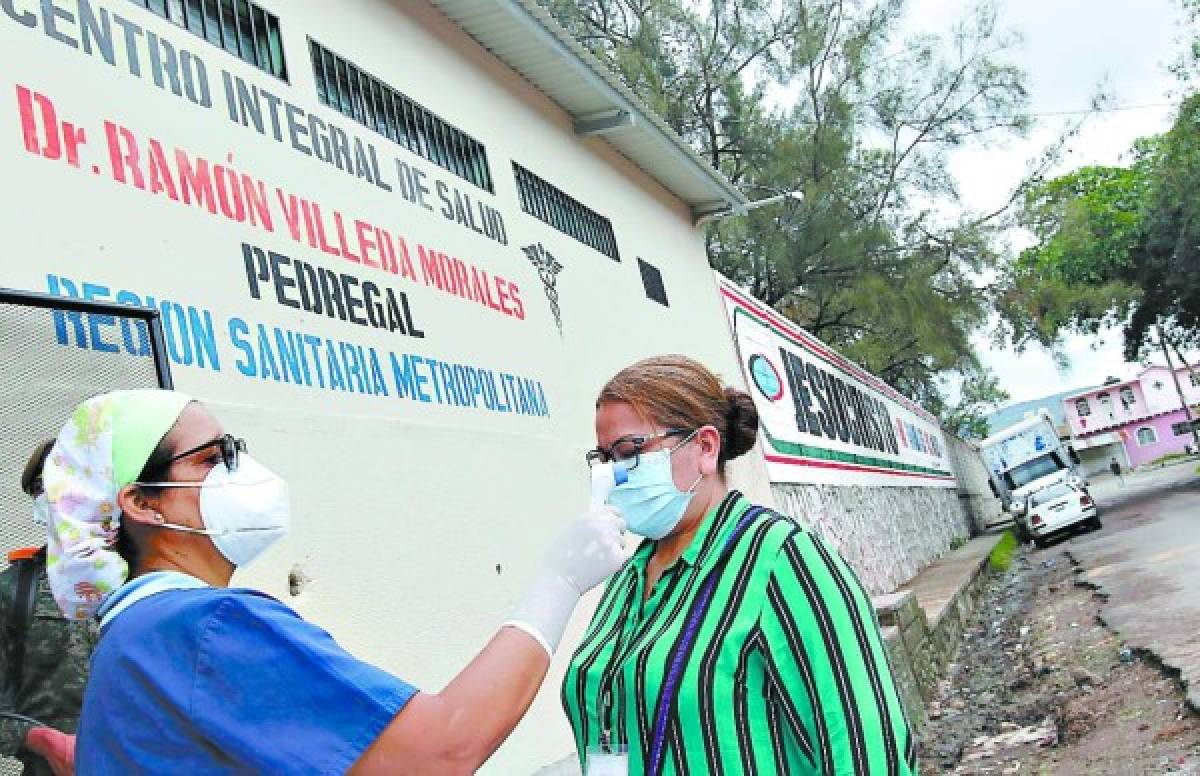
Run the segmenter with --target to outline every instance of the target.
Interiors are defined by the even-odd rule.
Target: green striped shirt
[[[897,695],[871,603],[851,569],[824,542],[790,520],[765,511],[736,540],[723,567],[719,561],[729,537],[751,504],[733,491],[709,516],[679,560],[667,570],[643,604],[646,567],[656,545],[648,540],[610,581],[565,676],[562,697],[581,760],[604,740],[628,747],[630,774],[644,773],[669,660],[707,576],[717,570],[715,590],[690,650],[684,654],[680,685],[667,717],[662,774],[874,774],[904,776],[916,773],[916,746]]]

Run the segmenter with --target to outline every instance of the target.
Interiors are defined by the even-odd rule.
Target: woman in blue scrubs
[[[440,693],[426,693],[346,653],[330,635],[273,598],[252,590],[228,587],[234,569],[251,562],[286,531],[289,513],[287,484],[245,453],[245,448],[200,404],[169,390],[108,393],[80,404],[58,438],[43,475],[51,508],[49,574],[56,599],[70,617],[101,617],[101,637],[94,656],[76,748],[76,768],[82,774],[191,773],[448,774],[473,772],[510,733],[531,703],[577,599],[622,564],[621,521],[612,510],[593,511],[573,523],[549,548],[543,570],[513,616],[464,670]]]

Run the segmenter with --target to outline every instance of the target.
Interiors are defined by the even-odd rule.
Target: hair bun
[[[725,414],[726,426],[724,459],[729,460],[739,457],[752,449],[755,444],[759,427],[759,417],[757,409],[752,398],[748,393],[728,386],[724,391],[727,404]]]

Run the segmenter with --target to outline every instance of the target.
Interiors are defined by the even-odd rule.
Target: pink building
[[[1134,380],[1116,382],[1065,397],[1063,401],[1067,422],[1073,437],[1085,445],[1089,440],[1115,435],[1126,451],[1128,464],[1136,467],[1170,453],[1183,452],[1188,445],[1193,445],[1193,438],[1173,380],[1168,369],[1161,366],[1153,366],[1143,370]],[[1187,368],[1179,368],[1178,375],[1185,397],[1194,417],[1200,417],[1200,373],[1193,377]]]

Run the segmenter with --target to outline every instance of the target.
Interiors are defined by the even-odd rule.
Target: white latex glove
[[[523,630],[540,643],[552,657],[557,648],[570,617],[580,597],[619,569],[626,559],[623,541],[624,521],[612,507],[604,506],[591,510],[567,526],[549,546],[541,570],[505,625]]]

